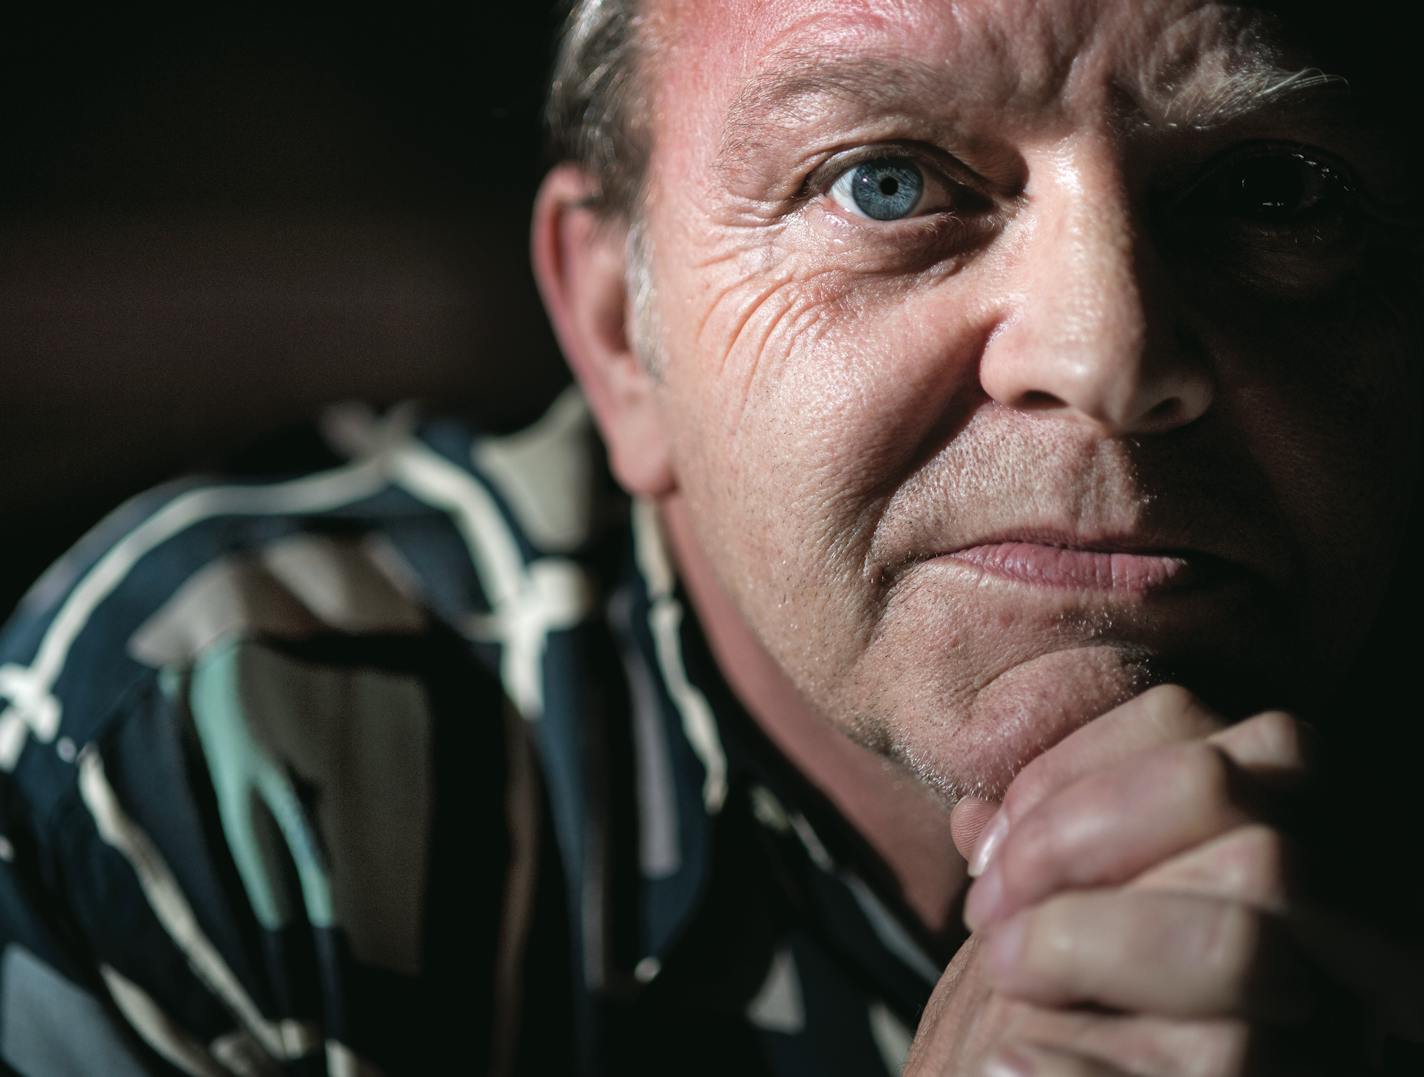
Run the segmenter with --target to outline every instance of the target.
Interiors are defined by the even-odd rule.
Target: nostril
[[[1040,390],[1028,390],[1021,395],[1018,402],[1020,408],[1026,410],[1045,410],[1063,407],[1066,403],[1054,394]]]
[[[1180,398],[1173,397],[1158,402],[1143,417],[1145,423],[1154,426],[1159,425],[1176,424],[1184,418],[1184,406]]]
[[[1157,431],[1174,429],[1194,422],[1206,409],[1210,400],[1210,394],[1202,394],[1200,401],[1192,394],[1170,396],[1157,402],[1153,407],[1149,409],[1135,425],[1145,430]]]

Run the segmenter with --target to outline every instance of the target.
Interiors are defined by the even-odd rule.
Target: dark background
[[[529,278],[525,241],[529,208],[541,165],[538,116],[557,16],[552,3],[497,5],[200,5],[162,13],[66,8],[7,15],[0,39],[0,371],[0,619],[35,574],[102,513],[139,489],[177,471],[205,466],[338,398],[427,398],[504,426],[531,418],[563,378]]]

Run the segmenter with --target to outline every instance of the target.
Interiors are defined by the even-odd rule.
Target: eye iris
[[[923,192],[924,182],[917,166],[906,160],[876,160],[864,163],[856,168],[851,179],[851,193],[857,207],[869,217],[879,220],[891,220],[904,217],[914,210]]]

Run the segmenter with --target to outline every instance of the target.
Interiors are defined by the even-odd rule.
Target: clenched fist
[[[965,916],[974,934],[945,974],[921,1022],[906,1077],[1267,1077],[1271,1075],[1342,1077],[1377,1072],[1383,1038],[1424,1039],[1424,955],[1354,909],[1368,908],[1372,896],[1358,868],[1312,843],[1310,797],[1318,795],[1319,747],[1310,727],[1282,712],[1264,712],[1232,726],[1183,688],[1162,685],[1081,728],[1023,769],[999,806],[964,800],[953,815],[954,837],[977,879],[968,893]]]

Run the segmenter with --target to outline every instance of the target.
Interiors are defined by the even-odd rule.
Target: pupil
[[[1282,160],[1261,160],[1249,163],[1239,178],[1238,193],[1242,209],[1276,215],[1290,212],[1301,205],[1305,195],[1305,183],[1298,160],[1293,158]]]
[[[868,162],[858,167],[851,176],[850,191],[858,208],[868,217],[884,221],[901,219],[914,211],[924,190],[925,182],[920,168],[912,161],[902,158],[886,158]]]

